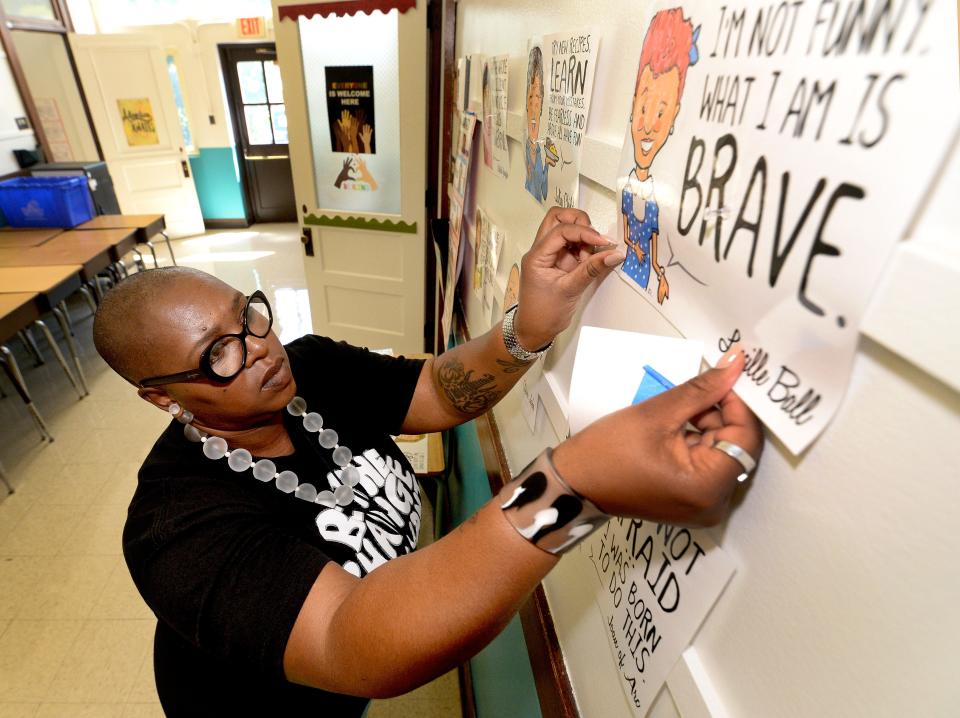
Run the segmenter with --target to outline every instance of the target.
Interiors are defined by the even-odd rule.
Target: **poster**
[[[327,113],[331,145],[335,152],[358,154],[376,154],[376,145],[373,66],[367,65],[363,66],[325,66],[327,102]]]
[[[444,285],[443,300],[443,310],[441,322],[442,337],[445,351],[452,326],[452,318],[456,295],[456,288],[460,267],[460,247],[463,211],[462,198],[450,187],[448,191],[450,218],[448,234],[448,248],[446,274]]]
[[[894,245],[910,233],[910,222],[941,162],[941,152],[920,149],[946,147],[959,118],[956,4],[951,0],[910,3],[869,2],[767,3],[751,0],[722,4],[700,0],[683,4],[655,2],[647,17],[640,56],[629,63],[636,75],[618,176],[619,235],[628,255],[618,274],[686,336],[705,341],[705,357],[712,363],[734,343],[746,350],[747,366],[735,389],[770,429],[795,455],[810,445],[837,411],[850,377],[862,316]]]
[[[474,266],[472,287],[477,298],[482,300],[483,293],[485,284],[489,282],[488,271],[489,237],[490,225],[488,217],[478,204],[475,212],[474,231]]]
[[[482,96],[484,143],[484,164],[504,179],[509,176],[509,160],[507,126],[508,55],[501,55],[489,58],[485,61],[482,79]]]
[[[501,254],[506,241],[506,234],[504,230],[490,222],[487,237],[488,241],[486,265],[484,276],[482,300],[483,306],[489,309],[492,305],[494,293],[496,286],[496,278]]]
[[[545,36],[541,42],[531,41],[527,61],[525,100],[525,138],[523,143],[525,166],[525,189],[542,205],[572,207],[578,205],[580,156],[591,100],[599,38],[589,33],[562,33]]]
[[[47,140],[47,147],[53,157],[49,158],[55,162],[67,162],[75,159],[56,99],[52,97],[35,97],[34,100],[39,120]]]
[[[586,571],[596,577],[595,599],[620,684],[636,718],[644,717],[677,660],[692,640],[701,624],[734,572],[734,563],[712,540],[707,532],[648,521],[614,518],[580,544],[574,554],[589,566]]]
[[[148,98],[134,98],[132,99],[118,99],[117,102],[124,131],[129,146],[155,145],[160,144],[151,104]]]
[[[505,313],[513,306],[518,303],[520,284],[520,269],[518,264],[514,263],[511,268],[509,273],[503,301],[502,311]]]

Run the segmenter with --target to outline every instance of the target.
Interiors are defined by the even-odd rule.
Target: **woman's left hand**
[[[534,351],[546,345],[570,324],[581,296],[593,281],[604,277],[625,259],[625,253],[592,228],[588,215],[579,209],[553,207],[546,214],[531,248],[523,257],[517,315],[514,320],[517,339],[523,348]],[[593,247],[610,249],[594,253]]]

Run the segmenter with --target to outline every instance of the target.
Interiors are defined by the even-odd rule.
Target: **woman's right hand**
[[[758,420],[740,398],[731,391],[744,366],[743,353],[737,350],[723,356],[718,366],[662,394],[603,417],[558,446],[552,455],[559,474],[578,492],[609,514],[691,525],[711,525],[725,517],[742,468],[738,462],[712,446],[716,440],[730,440],[758,459],[763,447],[763,434]],[[688,431],[688,423],[699,430]]]

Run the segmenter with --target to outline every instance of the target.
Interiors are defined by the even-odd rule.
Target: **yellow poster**
[[[154,145],[159,144],[154,117],[149,99],[145,98],[134,98],[132,99],[118,99],[117,101],[125,132],[129,146]]]

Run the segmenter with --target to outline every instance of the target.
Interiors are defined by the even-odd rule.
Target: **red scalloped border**
[[[322,17],[335,16],[348,16],[360,13],[370,14],[376,10],[386,13],[396,8],[401,14],[412,8],[416,7],[416,0],[350,0],[348,1],[312,3],[287,6],[282,6],[278,10],[280,20],[288,19],[295,20],[301,17],[311,18],[317,15]]]

